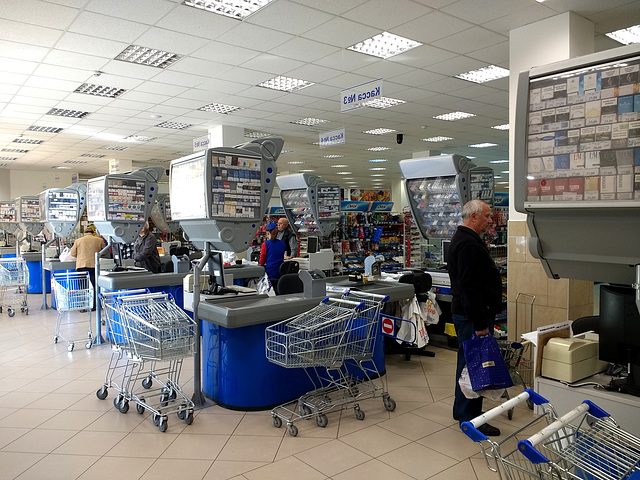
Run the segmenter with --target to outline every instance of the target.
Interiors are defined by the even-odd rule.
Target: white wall
[[[69,172],[51,171],[30,171],[8,170],[2,173],[0,180],[0,199],[5,200],[14,199],[20,196],[27,195],[37,195],[45,189],[50,188],[66,187],[72,184],[71,178],[73,174]]]

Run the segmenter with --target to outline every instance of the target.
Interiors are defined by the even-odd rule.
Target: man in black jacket
[[[278,220],[277,225],[278,232],[277,239],[284,241],[286,246],[285,259],[288,259],[297,256],[298,245],[297,244],[297,238],[295,234],[291,228],[289,228],[289,224],[286,217],[283,217]]]
[[[462,210],[463,223],[458,228],[451,241],[447,266],[451,283],[451,291],[453,298],[451,307],[452,317],[459,345],[457,361],[455,395],[453,410],[453,417],[461,422],[470,420],[482,414],[482,397],[475,399],[466,399],[458,384],[458,379],[465,365],[463,342],[471,338],[474,331],[477,336],[484,336],[492,333],[495,316],[501,308],[502,298],[502,286],[500,274],[481,236],[485,234],[492,222],[490,206],[481,200],[471,200],[465,204]],[[501,434],[498,428],[485,424],[478,429],[487,436],[497,436]]]
[[[149,224],[145,222],[134,244],[133,257],[136,266],[142,267],[152,273],[159,273],[161,262],[157,248],[155,235],[149,231]]]

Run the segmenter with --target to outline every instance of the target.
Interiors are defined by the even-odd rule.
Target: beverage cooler
[[[276,181],[280,190],[280,197],[289,223],[296,234],[311,234],[316,233],[322,236],[328,236],[334,231],[340,219],[341,205],[340,188],[338,184],[326,181],[314,175],[303,173],[278,177]]]
[[[494,196],[494,181],[492,168],[477,166],[468,158],[457,155],[444,155],[424,158],[404,160],[399,163],[405,182],[406,190],[412,215],[423,238],[450,239],[461,222],[461,210],[463,205],[470,200],[475,199],[483,200],[492,207]]]

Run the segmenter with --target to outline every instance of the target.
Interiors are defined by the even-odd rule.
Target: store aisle
[[[387,356],[389,390],[397,405],[395,412],[387,412],[380,399],[367,400],[360,405],[367,415],[363,421],[356,420],[353,411],[331,413],[327,428],[318,428],[313,421],[298,422],[299,437],[290,437],[284,428],[273,428],[269,412],[238,412],[214,406],[196,411],[194,422],[189,427],[174,415],[170,417],[166,434],[159,432],[147,413],[140,415],[133,408],[125,415],[113,408],[113,390],[103,402],[94,394],[103,382],[111,352],[108,344],[86,350],[80,343],[72,353],[68,352],[66,343],[53,344],[56,310],[39,311],[40,295],[29,295],[29,316],[18,313],[10,319],[5,310],[0,316],[0,479],[137,479],[180,478],[192,480],[290,480],[333,480],[492,479],[499,477],[488,471],[476,445],[460,432],[457,424],[451,417],[455,352],[431,347],[437,354],[435,358],[414,357],[408,362],[401,356]],[[510,431],[533,414],[525,407],[517,410],[513,422],[505,418],[494,423],[506,432]],[[187,360],[180,380],[189,396],[192,391],[192,362]]]

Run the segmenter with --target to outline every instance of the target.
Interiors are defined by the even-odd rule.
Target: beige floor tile
[[[155,461],[151,467],[140,478],[140,480],[152,480],[177,478],[184,479],[199,479],[203,478],[213,463],[207,460],[192,460],[160,459]]]
[[[188,433],[191,434],[224,434],[229,435],[233,434],[244,415],[244,413],[236,412],[232,415],[228,414],[205,414],[205,410],[196,410],[193,424],[189,426]]]
[[[389,375],[388,382],[389,390],[392,391],[396,387],[428,387],[428,385],[426,377],[418,376],[410,374],[398,373],[396,374]]]
[[[429,387],[434,388],[450,388],[453,393],[455,386],[455,373],[452,375],[440,375],[428,374],[427,379]]]
[[[275,436],[279,437],[283,434],[281,429],[274,428],[270,413],[268,412],[260,412],[257,414],[245,415],[241,420],[235,429],[234,434],[243,435],[256,435]]]
[[[246,480],[247,477],[242,476],[243,473],[252,471],[269,464],[266,462],[255,462],[233,461],[227,461],[217,460],[212,465],[202,480],[229,480],[234,478],[240,480]]]
[[[276,461],[291,456],[330,441],[333,439],[325,438],[292,437],[288,435],[285,435],[280,445],[275,459]]]
[[[51,480],[67,480],[71,478],[76,478],[80,475],[99,459],[99,456],[79,455],[71,455],[49,454],[37,463],[16,478],[16,480],[40,480],[44,479]]]
[[[300,479],[311,480],[323,480],[327,477],[295,457],[289,457],[251,471],[246,472],[242,475],[250,480],[296,480]]]
[[[33,453],[50,453],[68,440],[77,433],[71,431],[49,430],[40,428],[31,430],[4,447],[3,450],[7,451]]]
[[[115,477],[118,480],[138,480],[151,466],[156,459],[148,458],[116,457],[102,457],[87,469],[83,474],[78,477],[78,480],[113,480]]]
[[[43,454],[16,452],[0,452],[0,472],[2,472],[2,478],[13,479],[31,467],[46,456]]]
[[[457,425],[457,421],[452,418],[452,408],[450,405],[440,402],[435,402],[426,406],[413,410],[413,413],[427,419],[446,426]]]
[[[470,461],[468,460],[459,463],[429,478],[429,480],[477,480],[477,477],[473,468]]]
[[[390,419],[386,421],[379,423],[378,426],[392,432],[411,440],[417,440],[445,428],[443,425],[437,423],[421,417],[412,413],[408,413]]]
[[[183,433],[176,438],[162,454],[160,458],[212,460],[215,460],[229,439],[230,435],[216,435],[212,434],[206,435],[201,434],[197,435]]]
[[[29,409],[33,408],[42,409],[63,410],[80,401],[86,396],[86,394],[70,393],[50,393],[43,396],[24,407]]]
[[[167,433],[162,433],[157,431],[154,433],[131,433],[123,437],[113,445],[104,456],[125,457],[129,457],[133,458],[138,457],[158,459],[176,439],[178,435]]]
[[[137,413],[135,404],[130,402],[130,409],[127,414],[123,414],[117,410],[112,406],[111,411],[105,412],[84,412],[86,413],[101,414],[96,420],[86,427],[87,430],[93,431],[116,432],[130,432],[137,428],[141,423],[147,421],[151,423],[150,414],[146,414],[141,415]]]
[[[18,391],[13,391],[6,393],[0,397],[0,407],[5,408],[10,408],[14,407],[23,408],[43,397],[46,393],[42,392],[36,393],[32,392]]]
[[[0,450],[4,448],[7,445],[31,431],[31,429],[23,428],[0,428]]]
[[[255,461],[272,462],[276,455],[279,446],[282,440],[280,437],[258,436],[238,436],[231,437],[220,453],[218,459],[223,460],[248,461]]]
[[[94,422],[104,415],[108,415],[108,413],[89,411],[81,411],[65,410],[56,414],[48,420],[42,423],[39,428],[58,430],[65,430],[80,431],[90,426]]]
[[[353,480],[357,479],[376,480],[412,480],[415,478],[401,472],[394,468],[376,459],[371,460],[366,462],[334,476],[333,475],[332,480]]]
[[[461,461],[474,455],[478,452],[479,446],[465,435],[457,425],[439,431],[422,439],[418,440],[418,443],[455,459]]]
[[[397,403],[407,401],[415,402],[432,403],[433,399],[431,391],[427,386],[422,387],[404,386],[395,386],[392,390],[392,397]]]
[[[371,457],[339,440],[334,440],[304,451],[296,455],[296,457],[327,476],[332,477],[338,474],[370,460]]]
[[[40,425],[55,415],[55,411],[38,409],[25,409],[23,408],[8,416],[1,419],[0,422],[0,428],[7,427],[13,427],[34,428]]]
[[[55,450],[54,453],[64,455],[95,455],[102,456],[126,436],[126,434],[117,432],[99,432],[81,431]]]
[[[379,460],[400,471],[416,478],[424,479],[434,475],[458,463],[456,460],[416,443],[412,443],[379,457]]]
[[[381,455],[389,452],[409,443],[410,440],[378,426],[374,425],[350,434],[340,437],[341,441],[375,458]]]

